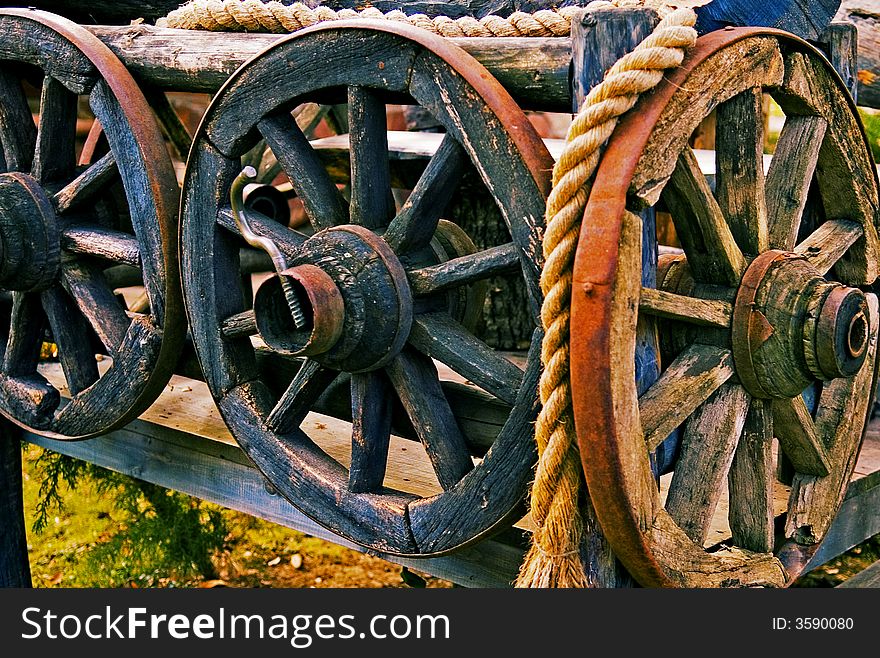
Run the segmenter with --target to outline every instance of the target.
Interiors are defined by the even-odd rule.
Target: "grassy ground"
[[[365,588],[422,586],[449,587],[447,582],[403,569],[399,566],[250,516],[174,494],[176,501],[189,501],[189,509],[200,515],[219,514],[224,532],[218,549],[210,551],[209,565],[177,564],[156,547],[159,542],[144,541],[138,544],[128,540],[133,524],[141,521],[117,507],[111,492],[103,491],[91,477],[81,478],[73,491],[61,487],[64,509],[50,514],[45,528],[39,533],[32,529],[42,476],[33,463],[41,450],[30,446],[25,453],[24,480],[25,511],[29,528],[28,547],[34,585],[40,587],[359,587]],[[151,514],[149,506],[141,503],[145,515]]]

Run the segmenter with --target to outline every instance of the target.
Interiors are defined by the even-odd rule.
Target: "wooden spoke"
[[[297,373],[280,399],[267,418],[266,424],[271,431],[285,433],[297,428],[320,395],[324,392],[338,375],[338,372],[325,367],[311,359],[305,359]]]
[[[439,264],[410,271],[407,274],[414,295],[429,295],[446,289],[465,285],[503,273],[515,272],[520,267],[519,250],[515,244],[509,243],[466,255]]]
[[[42,339],[45,317],[40,302],[39,295],[34,293],[26,293],[15,291],[13,295],[13,300],[11,312],[10,329],[3,358],[3,374],[10,376],[26,376],[35,372],[42,343]]]
[[[454,415],[440,386],[436,368],[430,359],[420,354],[405,350],[400,353],[386,366],[386,370],[420,440],[425,447],[441,486],[447,490],[459,482],[474,466]]]
[[[668,494],[666,509],[681,528],[696,544],[701,545],[705,542],[709,527],[726,481],[729,469],[748,413],[750,397],[742,387],[736,384],[725,383],[686,421],[680,452]]]
[[[62,232],[61,245],[64,250],[73,253],[94,256],[117,263],[139,268],[141,264],[139,245],[137,238],[130,234],[97,226],[88,226],[79,225],[66,227]]]
[[[763,97],[760,88],[753,88],[739,94],[717,107],[716,160],[716,179],[715,196],[739,247],[746,253],[756,255],[768,249],[769,239],[764,184],[763,155]]]
[[[639,399],[639,410],[645,439],[649,452],[653,451],[683,422],[721,386],[733,375],[733,360],[730,350],[695,343],[678,355],[656,382]]]
[[[270,218],[252,210],[247,210],[247,216],[252,230],[257,234],[272,239],[285,256],[289,259],[293,259],[298,255],[300,246],[306,241],[306,236],[299,232],[283,226]],[[217,223],[224,228],[240,236],[230,206],[224,206],[219,209],[217,216]]]
[[[378,492],[384,480],[390,439],[391,415],[391,390],[385,374],[378,371],[364,373],[354,373],[351,377],[352,431],[351,463],[349,474],[349,490],[354,493],[369,492]]]
[[[78,96],[69,90],[60,82],[49,76],[45,76],[43,84],[40,111],[40,116],[36,147],[31,173],[41,182],[68,179],[72,176],[76,165],[76,124]]]
[[[415,250],[427,244],[433,236],[440,218],[461,180],[469,160],[463,149],[451,135],[447,134],[431,159],[399,213],[390,224],[384,236],[385,241],[397,252],[401,253]]]
[[[741,437],[734,456],[728,476],[729,504],[729,520],[734,545],[756,552],[769,552],[773,551],[774,529],[773,491],[774,473],[772,452],[773,420],[769,402],[765,400],[752,399]]]
[[[109,184],[118,179],[118,170],[113,152],[109,152],[91,165],[71,182],[54,194],[53,200],[58,213],[63,213],[79,204],[94,198],[99,193],[105,189]]]
[[[829,220],[820,225],[809,237],[795,247],[795,252],[804,255],[811,264],[824,276],[833,266],[864,233],[862,226],[852,221],[839,219],[837,220]]]
[[[62,265],[62,283],[111,356],[116,356],[128,330],[130,321],[119,301],[107,284],[100,269],[83,262],[70,262]]]
[[[370,228],[385,227],[395,214],[395,206],[391,190],[387,135],[387,125],[385,104],[375,91],[362,87],[348,87],[348,112],[351,159],[351,222]]]
[[[829,473],[829,457],[820,437],[813,419],[810,414],[802,397],[798,396],[792,399],[774,400],[772,405],[774,432],[782,450],[791,462],[797,472],[806,474],[823,476]]]
[[[0,68],[0,138],[5,171],[25,172],[30,170],[36,143],[37,130],[25,94],[17,77],[11,74],[4,68]]]
[[[320,159],[311,146],[293,116],[287,113],[281,113],[265,118],[258,123],[257,127],[290,180],[298,196],[302,201],[306,214],[316,230],[349,223],[349,213],[346,202],[326,172]]]
[[[185,161],[192,145],[192,137],[165,93],[161,90],[152,86],[142,85],[141,88],[150,106],[155,114],[162,132],[177,152],[179,157]]]
[[[58,347],[59,359],[71,394],[75,395],[90,386],[98,380],[99,374],[92,342],[92,333],[84,318],[68,295],[60,288],[56,286],[41,293],[42,304],[47,316],[54,340]]]
[[[694,277],[700,282],[721,284],[733,286],[738,285],[746,266],[746,261],[717,202],[714,197],[691,149],[687,147],[679,157],[673,174],[663,193],[663,197],[671,211],[676,232],[687,256]]]
[[[768,171],[766,185],[766,197],[771,247],[788,251],[795,245],[810,186],[816,166],[820,147],[826,131],[827,123],[825,119],[815,116],[788,116],[777,141],[776,150]]]
[[[409,343],[423,353],[445,364],[459,374],[510,405],[515,404],[523,376],[523,371],[477,338],[443,311],[421,315],[414,317]]]
[[[832,466],[826,477],[799,473],[793,479],[785,532],[786,536],[804,544],[815,544],[825,536],[843,497],[859,453],[858,447],[862,439],[862,429],[869,407],[873,403],[872,390],[873,363],[876,357],[878,324],[877,297],[871,293],[868,297],[871,332],[865,366],[852,378],[839,378],[825,384],[820,398],[816,421],[817,434],[826,438],[829,461]]]
[[[258,333],[254,311],[248,310],[228,317],[221,321],[220,326],[222,334],[229,338],[234,338],[254,335]]]
[[[652,315],[698,325],[728,328],[731,324],[733,308],[731,303],[717,300],[703,299],[681,295],[651,288],[642,287],[639,309]]]

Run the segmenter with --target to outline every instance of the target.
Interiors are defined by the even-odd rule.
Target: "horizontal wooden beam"
[[[107,44],[129,69],[138,81],[169,91],[215,92],[241,64],[265,48],[288,35],[243,33],[226,33],[169,29],[140,24],[129,26],[88,26],[89,30]],[[524,109],[570,112],[569,68],[571,61],[571,44],[568,38],[466,38],[449,40],[467,51],[490,71]]]
[[[39,446],[214,503],[362,552],[362,548],[316,524],[275,492],[270,484],[234,443],[209,440],[171,428],[137,419],[124,428],[91,440],[79,442],[56,441],[25,432],[24,438]],[[515,577],[524,552],[524,548],[488,539],[451,556],[422,559],[411,559],[372,553],[389,561],[423,571],[463,586],[476,587],[508,587]]]

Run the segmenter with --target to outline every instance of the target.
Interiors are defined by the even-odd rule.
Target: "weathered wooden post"
[[[4,419],[0,421],[0,587],[31,587],[31,578],[28,559],[23,507],[20,431],[16,426]]]
[[[858,99],[860,105],[880,109],[880,0],[844,0],[835,18],[838,21],[848,21],[855,25],[858,35],[858,52],[855,73],[858,86]]]

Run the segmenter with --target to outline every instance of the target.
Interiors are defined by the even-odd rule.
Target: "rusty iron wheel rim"
[[[626,435],[618,424],[617,412],[639,424],[638,399],[631,362],[636,320],[625,319],[627,311],[614,307],[614,287],[624,285],[618,281],[618,245],[626,228],[627,196],[642,153],[662,113],[676,94],[687,86],[690,73],[724,49],[752,38],[776,40],[784,53],[805,53],[815,61],[828,62],[808,44],[786,33],[767,29],[729,28],[702,37],[683,62],[652,94],[642,99],[617,127],[600,165],[585,212],[575,261],[572,300],[572,343],[571,370],[574,410],[582,463],[597,516],[613,550],[638,581],[645,586],[706,586],[677,567],[655,539],[661,531],[678,536],[690,556],[704,567],[721,571],[720,562],[683,534],[660,502],[643,438]],[[776,584],[788,584],[805,568],[817,546],[789,540],[775,547],[775,562],[768,567]],[[835,72],[826,71],[847,111],[855,115],[855,107]],[[740,573],[729,581],[716,581],[714,585],[731,586],[768,583],[748,582],[751,556]],[[862,144],[852,144],[858,163],[870,163],[866,141],[859,123]],[[620,298],[635,304],[628,312],[635,313],[640,303],[629,288],[620,290]],[[869,165],[868,180],[876,200],[876,171]],[[871,366],[870,388],[875,387],[877,360]],[[735,95],[725,91],[725,97],[716,100],[715,105]],[[616,346],[615,341],[630,343],[626,347]],[[868,408],[861,430],[867,425]]]

